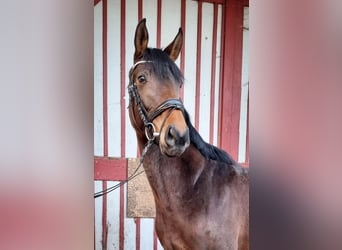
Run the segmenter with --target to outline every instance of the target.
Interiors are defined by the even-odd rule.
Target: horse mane
[[[234,164],[235,162],[229,154],[221,149],[218,148],[204,141],[200,135],[191,123],[190,118],[188,113],[185,109],[184,111],[184,115],[187,125],[189,129],[190,139],[191,143],[195,146],[206,159],[209,159],[229,164],[230,165]]]
[[[184,78],[182,73],[178,67],[170,58],[165,52],[160,49],[154,48],[148,48],[144,51],[143,58],[143,59],[148,61],[152,61],[153,63],[148,64],[155,75],[161,79],[159,80],[167,80],[174,79],[178,84],[179,82],[180,86],[183,84]]]

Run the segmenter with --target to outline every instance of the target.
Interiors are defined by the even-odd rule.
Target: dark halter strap
[[[145,132],[146,136],[149,141],[154,140],[156,136],[159,136],[159,132],[156,132],[153,122],[154,119],[160,115],[165,111],[171,109],[171,111],[176,109],[181,110],[184,114],[184,107],[182,101],[178,99],[167,99],[155,109],[148,113],[140,97],[137,87],[136,83],[132,77],[133,72],[138,65],[142,63],[154,63],[151,61],[147,61],[141,60],[143,61],[139,61],[132,66],[130,70],[130,78],[132,78],[130,85],[128,86],[128,90],[130,97],[130,103],[134,98],[136,105],[137,103],[138,110],[140,117],[144,124],[145,128]],[[162,127],[163,127],[165,121],[171,112],[170,112],[164,121]]]

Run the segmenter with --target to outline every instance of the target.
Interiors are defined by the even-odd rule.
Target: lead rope
[[[143,163],[146,153],[147,153],[153,144],[154,142],[154,140],[148,140],[148,142],[143,150],[140,160],[139,164],[135,170],[132,175],[125,180],[113,186],[101,191],[97,192],[94,194],[94,198],[97,198],[107,194],[115,190],[129,181],[135,178],[144,172],[144,170],[138,172],[139,169]]]

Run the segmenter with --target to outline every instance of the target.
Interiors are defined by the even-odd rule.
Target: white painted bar
[[[119,240],[120,220],[119,222],[120,214],[120,190],[119,188],[107,194],[107,226],[108,230],[107,239],[107,248],[110,249],[119,249]],[[118,181],[107,181],[107,187],[111,187],[119,183]]]
[[[146,17],[146,23],[149,34],[149,41],[148,46],[155,49],[157,42],[157,0],[143,0],[143,8],[142,17]]]
[[[141,218],[140,221],[140,249],[143,250],[150,250],[154,248],[154,219],[150,218]]]
[[[120,16],[120,0],[108,0],[107,5],[107,72],[108,82],[107,89],[108,119],[108,155],[111,157],[121,157],[121,149],[120,145],[121,137],[121,107],[120,102],[121,98],[120,77],[120,58],[121,54],[120,39],[120,31],[121,27]]]
[[[215,83],[215,92],[214,109],[214,113],[213,134],[213,145],[217,146],[218,144],[218,130],[219,110],[219,99],[220,79],[220,74],[221,70],[220,66],[221,58],[221,42],[222,36],[221,38],[222,18],[222,5],[218,5],[217,27],[217,33],[216,54],[216,62]]]
[[[200,94],[199,117],[199,132],[205,141],[209,142],[210,122],[210,105],[211,95],[210,97],[211,89],[211,78],[212,58],[212,54],[213,20],[213,4],[203,3],[202,6],[202,28],[201,47],[201,53],[200,86]]]
[[[99,197],[95,199],[95,249],[97,250],[101,250],[102,248],[102,197]],[[103,191],[102,190],[102,181],[94,181],[94,188],[95,192]]]
[[[104,146],[103,123],[103,65],[103,61],[102,31],[102,2],[99,2],[94,8],[94,156],[104,156]]]
[[[125,184],[124,187],[124,212],[125,216],[124,221],[124,249],[127,250],[132,250],[136,249],[136,224],[134,220],[134,218],[128,218],[126,217],[127,205],[127,184]]]
[[[242,62],[241,91],[241,103],[240,114],[239,137],[239,147],[238,162],[245,162],[246,158],[246,154],[247,122],[247,110],[248,102],[249,80],[249,56],[248,58],[249,52],[249,8],[245,6],[244,11],[244,17],[243,26],[244,28],[243,33],[243,45]]]
[[[185,80],[183,88],[184,86],[184,105],[188,112],[190,116],[192,124],[195,120],[195,97],[196,91],[195,93],[196,87],[196,60],[197,56],[196,52],[197,36],[197,25],[198,1],[186,1],[186,17],[185,24],[186,28],[185,32],[186,32],[185,44],[182,46],[185,51],[184,76]]]
[[[162,48],[166,48],[173,40],[177,34],[179,29],[181,25],[181,0],[174,0],[172,1],[162,1],[161,18],[161,46]],[[176,59],[176,63],[179,67],[180,65],[180,57],[178,57],[177,61]]]
[[[129,79],[128,75],[130,67],[133,65],[134,45],[134,40],[135,30],[138,23],[138,0],[131,0],[126,2],[126,56],[126,67],[125,71],[126,81],[126,86],[128,86]],[[135,132],[131,125],[129,118],[128,109],[124,109],[126,110],[126,151],[126,157],[130,157],[132,158],[137,156],[137,141]],[[129,97],[128,92],[126,87],[125,103],[127,108],[129,104]]]

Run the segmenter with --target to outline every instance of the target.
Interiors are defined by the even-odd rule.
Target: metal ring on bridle
[[[145,127],[145,133],[146,137],[149,141],[153,141],[158,135],[159,137],[159,132],[156,132],[156,129],[153,123],[149,122]]]

